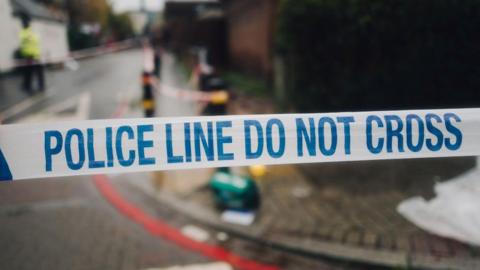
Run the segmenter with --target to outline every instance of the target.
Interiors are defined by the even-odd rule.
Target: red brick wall
[[[227,2],[226,8],[228,37],[228,48],[230,61],[233,66],[249,73],[255,74],[266,79],[270,79],[272,72],[272,52],[273,34],[277,4],[277,0],[232,0]]]

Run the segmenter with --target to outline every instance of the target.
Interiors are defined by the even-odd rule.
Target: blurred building
[[[275,27],[279,4],[279,0],[195,0],[167,0],[164,11],[165,22],[172,31],[172,46],[178,52],[183,52],[194,46],[203,46],[208,48],[210,63],[216,66],[223,66],[227,64],[239,71],[270,81],[273,77],[273,55]]]
[[[216,0],[166,0],[164,11],[165,26],[168,27],[171,37],[171,48],[176,52],[180,54],[187,54],[195,47],[205,47],[208,51],[208,55],[209,63],[217,67],[226,65],[228,57],[226,51],[226,37],[225,16],[220,1]]]
[[[139,35],[143,34],[149,22],[149,14],[147,11],[143,10],[139,10],[137,11],[127,11],[126,13],[129,17],[132,23],[133,30],[136,35]]]
[[[65,16],[61,12],[54,10],[48,8],[31,0],[0,0],[0,31],[2,39],[0,43],[0,72],[10,71],[14,65],[14,52],[19,46],[19,33],[21,29],[21,25],[20,14],[28,14],[32,19],[32,28],[40,37],[41,48],[42,52],[42,58],[46,60],[60,58],[68,55],[69,49],[68,50],[67,28]]]
[[[240,70],[268,80],[272,78],[273,66],[273,47],[275,26],[279,0],[223,0],[226,16],[228,36],[228,51],[231,65]]]
[[[151,31],[158,25],[162,23],[162,19],[159,12],[150,10],[146,6],[146,2],[143,0],[139,9],[125,11],[125,14],[130,18],[135,35],[142,35],[149,31]]]

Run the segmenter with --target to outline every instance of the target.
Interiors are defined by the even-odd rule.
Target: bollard
[[[205,80],[205,84],[202,90],[210,93],[210,99],[208,103],[203,112],[204,115],[223,115],[227,114],[227,107],[229,100],[229,95],[226,82],[220,77],[215,75],[211,75]]]
[[[244,211],[249,211],[258,209],[260,205],[261,197],[256,183],[252,178],[240,176],[233,173],[229,167],[220,167],[214,173],[209,182],[210,189],[217,207],[221,209],[230,209]],[[220,77],[214,74],[204,74],[200,84],[201,90],[209,93],[210,99],[202,114],[206,115],[227,115],[227,106],[230,98],[226,82]]]
[[[148,72],[144,71],[142,75],[143,95],[143,105],[145,117],[154,117],[155,111],[155,105],[153,89],[153,76],[151,72]]]
[[[161,59],[161,51],[158,49],[156,49],[154,55],[154,75],[158,78],[162,77],[161,76],[161,68],[162,64]]]

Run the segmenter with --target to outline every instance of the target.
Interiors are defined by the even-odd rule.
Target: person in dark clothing
[[[153,70],[154,75],[158,78],[162,77],[161,76],[162,59],[163,49],[162,34],[160,29],[156,28],[155,27],[150,34],[150,43],[152,47],[154,50],[154,72]]]
[[[33,91],[32,84],[32,79],[35,75],[38,79],[38,91],[45,91],[45,83],[43,66],[40,60],[40,43],[38,35],[34,33],[30,25],[31,20],[28,15],[23,14],[21,17],[23,29],[21,30],[19,35],[20,41],[20,56],[24,65],[22,68],[23,74],[23,82],[22,86],[24,90],[30,93]]]

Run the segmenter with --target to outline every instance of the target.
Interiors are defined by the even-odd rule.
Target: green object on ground
[[[212,177],[210,181],[210,188],[212,189],[216,204],[221,208],[236,209],[245,210],[258,208],[260,200],[257,187],[254,181],[249,178],[231,174],[231,173],[218,170]]]

